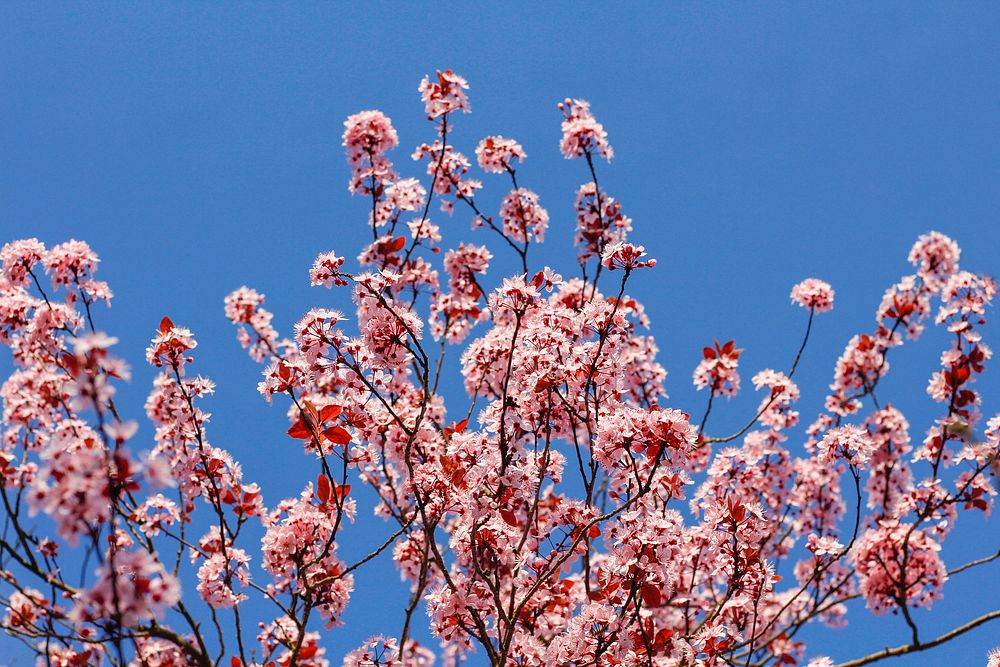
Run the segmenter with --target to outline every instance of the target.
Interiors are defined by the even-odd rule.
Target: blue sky
[[[984,3],[703,4],[506,4],[470,6],[188,3],[4,3],[0,5],[0,241],[32,235],[50,243],[84,237],[103,257],[101,273],[117,294],[112,308],[97,315],[135,366],[133,385],[123,390],[123,407],[139,418],[153,372],[142,364],[142,350],[163,314],[194,329],[200,341],[196,370],[218,381],[209,439],[241,457],[249,479],[261,479],[268,504],[297,491],[316,471],[284,436],[284,407],[268,408],[255,392],[259,369],[244,356],[222,314],[222,297],[244,283],[265,292],[284,332],[311,305],[347,306],[336,295],[308,287],[307,268],[321,250],[354,257],[366,235],[364,202],[350,198],[340,139],[343,118],[361,109],[380,108],[393,118],[402,142],[393,157],[406,176],[422,173],[406,154],[431,136],[415,87],[423,75],[450,66],[470,80],[473,114],[459,119],[453,142],[469,155],[481,136],[499,133],[519,139],[530,157],[518,175],[553,215],[551,231],[538,259],[571,273],[572,200],[586,167],[560,157],[558,100],[568,96],[588,98],[617,152],[612,165],[599,165],[601,182],[634,220],[634,235],[661,263],[630,291],[646,303],[669,375],[670,405],[699,413],[705,402],[689,383],[703,343],[734,337],[744,349],[745,379],[762,366],[787,367],[804,324],[803,313],[787,304],[790,285],[811,274],[831,282],[837,290],[836,310],[820,318],[799,373],[804,420],[818,411],[837,356],[852,334],[870,329],[882,291],[909,269],[904,258],[916,235],[937,228],[962,244],[964,268],[995,274],[1000,266],[1000,56],[1000,7]],[[326,637],[334,663],[372,631],[399,632],[397,577],[386,560],[359,576],[345,626]],[[883,393],[905,411],[917,439],[940,411],[923,392],[944,340],[935,331],[894,357]],[[997,605],[1000,577],[995,566],[955,577],[932,613],[918,615],[928,637]],[[844,659],[906,640],[904,624],[892,617],[873,620],[858,606],[846,631],[810,633],[811,653]],[[1000,635],[994,624],[934,652],[905,658],[907,665],[980,664]],[[943,552],[952,566],[997,549],[997,523],[970,517],[956,531]],[[360,554],[387,529],[365,516],[343,549]],[[719,430],[742,421],[758,400],[749,393],[712,417]],[[451,240],[474,238],[462,212],[434,217]],[[990,373],[981,383],[987,415],[998,411],[1000,381]],[[484,175],[488,207],[506,191],[499,178]],[[1000,327],[990,326],[986,340],[997,347]],[[514,266],[500,260],[494,279]]]

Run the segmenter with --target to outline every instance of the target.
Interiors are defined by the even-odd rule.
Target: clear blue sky
[[[284,332],[311,305],[347,305],[308,285],[307,270],[316,253],[331,249],[353,258],[366,236],[364,202],[350,199],[340,140],[343,118],[361,109],[380,108],[392,116],[402,141],[394,157],[404,174],[419,175],[406,154],[431,136],[415,88],[422,75],[449,66],[470,79],[473,114],[459,119],[453,141],[470,155],[479,138],[495,132],[520,139],[529,155],[520,178],[540,194],[554,221],[543,259],[570,272],[573,192],[586,178],[583,163],[561,160],[556,102],[567,95],[589,99],[617,152],[613,165],[600,165],[601,182],[635,220],[635,236],[661,264],[631,291],[645,302],[668,369],[672,405],[698,413],[705,403],[689,380],[703,343],[734,337],[745,350],[745,381],[761,366],[786,367],[803,328],[803,313],[787,304],[790,285],[811,274],[830,281],[837,290],[837,308],[821,318],[799,373],[804,420],[817,413],[839,352],[852,334],[870,329],[882,291],[909,269],[904,257],[917,234],[937,228],[963,245],[963,267],[996,274],[1000,262],[1000,6],[983,3],[713,4],[504,4],[469,7],[399,4],[0,3],[0,241],[33,235],[53,244],[70,237],[86,238],[103,257],[101,273],[117,293],[111,311],[98,310],[98,323],[121,339],[119,351],[135,363],[134,385],[123,390],[123,408],[139,418],[153,372],[142,364],[142,349],[164,313],[193,329],[201,342],[196,369],[218,381],[209,438],[242,458],[247,478],[261,480],[268,504],[298,491],[315,469],[285,437],[284,407],[268,408],[255,391],[259,371],[240,350],[222,314],[222,297],[244,283],[265,292]],[[344,628],[326,635],[334,664],[371,632],[399,633],[400,596],[390,562],[384,560],[360,575]],[[918,439],[940,410],[923,392],[944,338],[930,335],[894,357],[883,393],[904,410]],[[955,577],[932,614],[918,614],[925,636],[932,636],[995,606],[1000,596],[1000,565]],[[903,623],[852,608],[853,626],[835,633],[809,633],[811,652],[843,659],[907,640]],[[905,658],[905,665],[983,665],[986,650],[1000,641],[996,623],[934,652]],[[998,548],[997,522],[969,519],[945,546],[946,562],[953,566]],[[344,555],[360,554],[387,530],[366,516],[348,535]],[[717,428],[742,421],[759,400],[750,394],[725,406]],[[452,239],[468,238],[468,216],[435,217]],[[988,415],[1000,410],[996,368],[982,384]],[[501,181],[484,175],[491,207],[504,192]],[[1000,348],[1000,327],[991,326],[986,341]],[[0,637],[0,656],[14,647]]]

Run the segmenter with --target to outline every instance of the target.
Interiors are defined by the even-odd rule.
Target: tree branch
[[[859,667],[889,658],[927,650],[951,640],[989,621],[1000,618],[1000,608],[981,616],[930,641],[917,644],[909,644],[883,650],[857,659],[835,665],[835,667]]]

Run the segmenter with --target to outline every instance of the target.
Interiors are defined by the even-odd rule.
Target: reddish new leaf
[[[349,444],[352,440],[351,434],[345,429],[339,425],[335,425],[324,430],[323,432],[324,436],[332,442],[339,445],[344,445]]]
[[[317,496],[321,503],[325,504],[331,499],[332,486],[330,481],[324,474],[320,474],[317,479]]]
[[[462,433],[466,428],[469,422],[468,418],[452,424],[444,429],[444,434],[446,437],[451,435],[455,433]]]
[[[642,598],[643,602],[646,607],[658,607],[661,603],[661,597],[659,588],[652,584],[644,584],[640,589],[640,594]]]
[[[327,405],[322,408],[319,414],[319,421],[324,422],[337,418],[341,413],[343,409],[342,406],[336,405]]]
[[[312,436],[311,432],[305,423],[303,419],[297,419],[287,431],[290,437],[301,440],[309,440]]]

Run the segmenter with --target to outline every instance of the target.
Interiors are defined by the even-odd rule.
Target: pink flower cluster
[[[731,397],[737,394],[740,388],[740,376],[738,372],[739,358],[743,350],[735,347],[735,340],[731,340],[720,346],[719,341],[714,341],[714,347],[703,347],[703,358],[696,367],[693,374],[693,383],[699,389],[710,388],[712,394]]]
[[[530,238],[538,242],[542,242],[549,223],[549,214],[539,203],[539,196],[532,191],[521,188],[512,191],[502,200],[500,211],[500,216],[503,222],[503,229],[508,238],[524,243]]]
[[[829,463],[843,460],[857,467],[863,466],[870,460],[875,449],[875,445],[865,428],[849,425],[828,431],[818,442],[818,453],[822,461]]]
[[[522,146],[514,140],[498,136],[488,136],[481,141],[475,151],[480,168],[489,173],[503,173],[514,169],[514,161],[523,162],[527,156]]]
[[[337,518],[312,502],[313,490],[310,485],[297,499],[288,499],[279,503],[266,518],[266,532],[261,544],[264,569],[273,576],[276,590],[301,595],[309,595],[330,628],[339,622],[353,589],[353,576],[344,572],[344,565],[334,552],[335,543],[331,540]]]
[[[81,595],[71,613],[72,618],[78,623],[113,619],[126,628],[134,628],[141,622],[162,616],[166,610],[180,600],[180,587],[175,578],[166,572],[162,564],[145,550],[119,551],[113,547],[106,558],[106,563],[97,569],[97,583]]]
[[[580,258],[583,263],[593,256],[601,256],[606,245],[615,242],[623,242],[632,228],[632,220],[622,212],[620,203],[599,189],[591,182],[581,186],[577,191],[575,203],[577,218],[575,242],[580,248]]]
[[[612,148],[608,142],[607,133],[591,112],[589,103],[583,100],[567,98],[558,105],[563,114],[562,130],[563,134],[560,146],[563,155],[568,159],[586,156],[599,155],[610,161],[614,153]]]
[[[385,153],[398,145],[398,137],[389,118],[379,111],[363,111],[349,117],[344,123],[343,144],[353,171],[349,186],[351,192],[366,195],[375,193],[397,178],[392,166]]]
[[[794,286],[791,292],[791,298],[793,302],[816,313],[826,312],[833,309],[834,291],[828,283],[815,278],[808,278]]]
[[[947,572],[939,554],[941,547],[926,531],[919,529],[913,524],[886,521],[867,531],[859,538],[852,553],[852,558],[859,580],[860,589],[872,611],[877,614],[883,614],[905,604],[909,605],[930,607],[934,600],[940,597],[940,589],[948,578]]]
[[[445,72],[438,70],[434,79],[428,76],[424,77],[421,82],[419,88],[428,118],[435,119],[454,111],[460,110],[468,113],[470,110],[468,98],[465,92],[469,87],[466,80],[448,68]]]
[[[610,270],[620,270],[631,271],[638,268],[653,268],[656,264],[656,259],[641,259],[647,255],[643,246],[636,246],[630,243],[615,242],[607,245],[603,250],[601,264]]]
[[[329,252],[325,253],[321,253],[316,259],[313,266],[310,271],[310,285],[317,286],[321,285],[326,287],[339,286],[346,286],[349,282],[344,276],[341,270],[344,264],[345,259],[337,256],[334,252]]]

